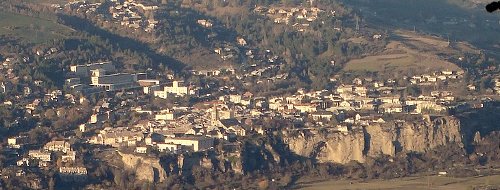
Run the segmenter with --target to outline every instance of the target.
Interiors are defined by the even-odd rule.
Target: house
[[[368,91],[366,87],[354,87],[354,88],[353,92],[357,95],[362,96],[366,96],[367,92]]]
[[[378,98],[378,101],[381,103],[395,104],[399,104],[401,103],[400,98],[401,97],[395,96],[390,96],[388,97],[382,97]]]
[[[372,122],[375,123],[385,123],[385,120],[383,118],[379,118],[377,119],[373,119]]]
[[[23,145],[29,143],[29,139],[28,136],[15,136],[17,137],[12,137],[8,138],[8,143],[9,147],[15,148],[19,148]]]
[[[384,103],[386,104],[382,104],[379,108],[379,112],[384,113],[399,113],[403,112],[403,108],[402,108],[401,104],[389,103]]]
[[[345,133],[349,132],[349,130],[347,126],[345,125],[338,125],[334,128],[336,128],[336,130],[340,132]]]
[[[453,71],[449,71],[448,70],[440,72],[444,75],[452,75],[453,73]]]
[[[232,133],[238,136],[246,136],[247,132],[247,128],[246,130],[243,126],[239,125],[232,125],[234,126],[227,127],[226,130],[227,132]]]
[[[125,145],[127,146],[143,140],[144,138],[144,134],[140,131],[131,131],[120,129],[122,130],[111,130],[107,131],[105,130],[101,130],[101,133],[96,136],[95,136],[90,139],[90,143],[95,144],[99,144],[110,145],[114,147],[120,147],[121,145]]]
[[[61,141],[53,141],[49,142],[45,145],[43,149],[46,151],[59,152],[59,151],[62,152],[66,153],[71,150],[71,146],[70,143],[63,140]]]
[[[205,134],[206,132],[206,130],[204,128],[194,127],[190,129],[184,134],[187,135],[194,135],[201,136]]]
[[[295,104],[294,107],[295,109],[300,111],[300,112],[304,113],[309,112],[307,113],[315,112],[316,110],[316,106],[313,104],[307,103],[303,103],[305,104]]]
[[[175,111],[171,110],[162,110],[161,112],[155,115],[155,120],[174,120],[176,119],[178,115]]]
[[[362,79],[358,78],[354,78],[356,79],[353,79],[352,83],[356,85],[362,85],[363,83]]]
[[[62,162],[74,162],[76,159],[76,151],[68,151],[66,154],[62,155],[61,160],[62,158]]]
[[[338,87],[337,86],[336,92],[341,94],[346,93],[352,93],[353,91],[353,86],[351,85],[342,85]]]
[[[28,155],[31,159],[35,159],[46,162],[50,162],[52,160],[50,152],[47,152],[39,150],[29,150]]]
[[[158,151],[161,152],[176,152],[181,149],[181,145],[179,144],[162,143],[159,143],[155,145]]]
[[[84,124],[80,124],[79,127],[79,131],[83,133],[83,132],[87,132],[91,127],[93,125],[85,123]]]
[[[141,154],[147,154],[149,152],[148,147],[144,146],[140,146],[136,147],[136,148],[134,152]]]
[[[447,109],[446,106],[440,105],[435,102],[429,101],[420,101],[420,102],[416,104],[416,107],[415,112],[420,113],[427,111],[425,110],[430,111],[439,112],[444,111]]]
[[[216,125],[219,127],[225,128],[226,129],[232,126],[242,125],[241,124],[237,119],[220,119],[218,124]]]
[[[237,104],[241,103],[242,97],[242,95],[229,95],[229,101],[233,103]]]
[[[28,158],[23,158],[19,160],[16,162],[17,167],[18,166],[29,166],[29,162],[30,163]]]
[[[235,115],[234,110],[224,107],[225,108],[222,108],[219,112],[218,110],[219,118],[220,119],[231,119],[235,117]]]
[[[475,91],[476,90],[476,86],[471,84],[470,83],[467,87],[469,91]]]
[[[251,125],[251,130],[256,133],[259,134],[264,135],[266,131],[265,130],[263,126],[259,125]]]
[[[329,111],[316,111],[311,114],[313,118],[313,120],[323,120],[321,119],[331,120],[331,119],[333,116],[333,112]]]
[[[221,139],[225,137],[225,136],[219,128],[214,128],[211,130],[207,131],[206,135],[205,136],[213,138]]]
[[[244,38],[238,37],[237,39],[237,43],[241,46],[246,46],[247,44],[246,40]]]
[[[204,20],[197,20],[197,23],[202,26],[206,28],[211,28],[213,26],[212,22],[202,19]]]
[[[87,178],[87,169],[84,167],[60,167],[59,170],[59,175],[63,182],[64,181],[66,182],[71,181],[85,181]]]

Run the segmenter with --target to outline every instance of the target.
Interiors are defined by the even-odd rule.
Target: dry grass
[[[407,71],[412,69],[416,71],[430,71],[447,69],[450,70],[461,70],[456,65],[450,62],[439,59],[437,56],[425,53],[420,53],[406,47],[401,43],[397,42],[391,42],[386,47],[386,49],[383,54],[379,55],[368,56],[360,59],[355,59],[348,62],[343,70],[348,71],[369,71],[376,72],[374,71],[383,72],[396,72]]]
[[[345,71],[354,72],[362,71],[380,72],[384,73],[405,72],[412,70],[415,74],[433,71],[437,71],[445,69],[450,70],[460,70],[460,68],[454,64],[444,59],[443,55],[447,55],[444,57],[450,57],[453,55],[459,55],[463,52],[477,52],[474,48],[468,44],[462,43],[456,43],[454,47],[450,47],[448,41],[437,37],[420,35],[407,31],[395,31],[394,35],[391,37],[391,41],[387,44],[383,52],[379,54],[367,56],[362,58],[349,61],[344,68]]]

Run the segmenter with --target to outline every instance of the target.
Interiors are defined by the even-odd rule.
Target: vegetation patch
[[[37,18],[18,14],[5,11],[0,11],[0,35],[13,36],[18,37],[24,40],[34,43],[41,43],[57,39],[65,38],[71,30],[71,29],[56,22],[52,20],[41,18]]]

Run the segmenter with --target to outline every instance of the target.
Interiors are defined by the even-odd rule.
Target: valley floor
[[[388,180],[355,181],[345,180],[336,180],[317,182],[299,182],[296,187],[300,189],[328,190],[333,189],[408,189],[421,190],[425,189],[460,190],[467,190],[472,189],[475,187],[484,187],[489,186],[500,187],[500,175],[494,175],[490,176],[457,178],[441,176],[419,177],[410,177]]]

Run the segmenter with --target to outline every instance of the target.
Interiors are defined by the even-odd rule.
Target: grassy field
[[[356,59],[349,61],[346,65],[344,69],[346,71],[367,71],[390,72],[409,71],[407,70],[413,69],[416,71],[429,71],[446,69],[449,70],[459,70],[459,68],[454,64],[450,62],[442,60],[437,57],[433,56],[429,54],[420,53],[407,49],[397,42],[392,42],[394,43],[389,44],[386,51],[380,55],[367,56],[360,59]],[[389,46],[393,46],[392,48]]]
[[[476,52],[473,48],[467,44],[463,43],[457,43],[456,47],[450,47],[447,41],[436,37],[419,35],[412,32],[404,31],[396,31],[390,38],[389,42],[382,53],[375,55],[371,55],[358,59],[354,59],[348,62],[344,68],[344,71],[355,72],[362,72],[367,71],[388,73],[403,72],[413,70],[415,74],[433,71],[444,70],[460,70],[460,68],[454,64],[445,60],[442,55],[447,55],[444,57],[450,57],[454,55],[461,55],[462,52]]]
[[[311,190],[327,190],[334,189],[338,190],[345,189],[362,189],[366,190],[385,189],[403,189],[422,190],[426,189],[453,190],[468,190],[480,186],[492,185],[497,187],[500,186],[500,175],[495,175],[491,176],[462,178],[456,178],[440,176],[422,177],[409,177],[391,180],[375,180],[367,182],[353,182],[345,180],[332,181],[328,181],[316,183],[298,183],[298,189]]]
[[[23,39],[33,43],[41,43],[49,41],[55,39],[64,38],[71,30],[71,28],[65,26],[57,23],[54,21],[46,19],[31,17],[3,11],[0,11],[0,35],[10,36]]]

